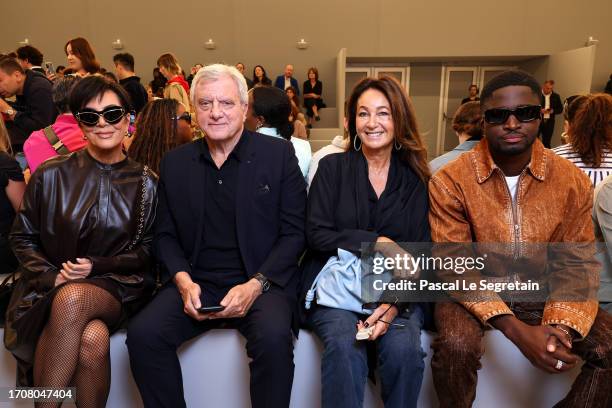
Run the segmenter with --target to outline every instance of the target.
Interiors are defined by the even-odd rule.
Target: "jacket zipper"
[[[513,239],[513,259],[516,260],[519,254],[518,245],[518,236],[520,227],[517,221],[517,211],[516,207],[517,205],[513,199],[512,194],[508,186],[505,176],[500,169],[500,175],[505,186],[507,194],[511,204],[512,216],[512,227],[511,227]],[[517,182],[517,202],[518,200],[520,183],[523,173],[522,171]]]
[[[517,181],[516,190],[516,202],[513,200],[511,192],[506,181],[505,176],[500,170],[503,181],[510,200],[512,212],[512,227],[511,227],[513,238],[513,260],[516,261],[520,255],[519,234],[520,227],[518,223],[517,216],[517,210],[518,202],[520,194],[520,185],[525,169],[522,170]],[[510,308],[513,308],[514,300],[510,294]],[[516,281],[516,272],[513,272],[512,278]]]

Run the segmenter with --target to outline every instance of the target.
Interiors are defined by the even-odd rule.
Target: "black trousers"
[[[127,342],[132,372],[143,400],[145,407],[161,407],[174,408],[185,407],[182,378],[179,360],[176,351],[181,344],[213,328],[225,327],[238,329],[247,340],[246,349],[248,357],[252,359],[250,366],[251,373],[250,390],[252,406],[256,408],[263,407],[289,407],[294,370],[293,355],[292,312],[295,305],[294,300],[278,287],[274,287],[257,298],[250,310],[244,318],[196,321],[184,313],[182,299],[175,285],[169,284],[161,290],[151,303],[132,320],[128,328]],[[232,392],[229,386],[227,392]]]
[[[553,117],[549,118],[551,119],[546,120],[542,120],[540,127],[540,133],[542,140],[542,142],[546,148],[551,148],[551,141],[555,126],[555,121]]]

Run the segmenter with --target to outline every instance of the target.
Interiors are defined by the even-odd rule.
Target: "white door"
[[[377,67],[373,68],[373,72],[374,76],[378,78],[384,75],[390,76],[398,80],[398,81],[406,91],[409,95],[409,89],[410,67],[408,66],[406,67]]]
[[[470,85],[476,83],[478,70],[478,67],[453,67],[443,66],[442,73],[441,89],[440,108],[440,119],[438,123],[437,156],[453,149],[458,145],[458,140],[452,128],[452,120],[455,112],[460,105],[462,100],[469,95],[469,89]]]

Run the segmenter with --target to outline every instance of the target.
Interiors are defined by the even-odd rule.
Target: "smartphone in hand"
[[[45,63],[45,67],[48,75],[55,74],[55,69],[52,62],[49,61]]]
[[[217,305],[215,306],[211,306],[201,307],[197,309],[198,313],[211,313],[223,311],[225,308],[225,306]]]

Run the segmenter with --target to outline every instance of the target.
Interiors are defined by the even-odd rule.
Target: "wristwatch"
[[[270,288],[271,285],[269,281],[263,274],[259,273],[258,273],[253,276],[253,278],[254,278],[259,281],[259,282],[262,286],[262,292],[267,292]]]
[[[13,116],[15,113],[15,112],[12,108],[8,108],[10,109],[7,109],[4,113],[9,116]]]

